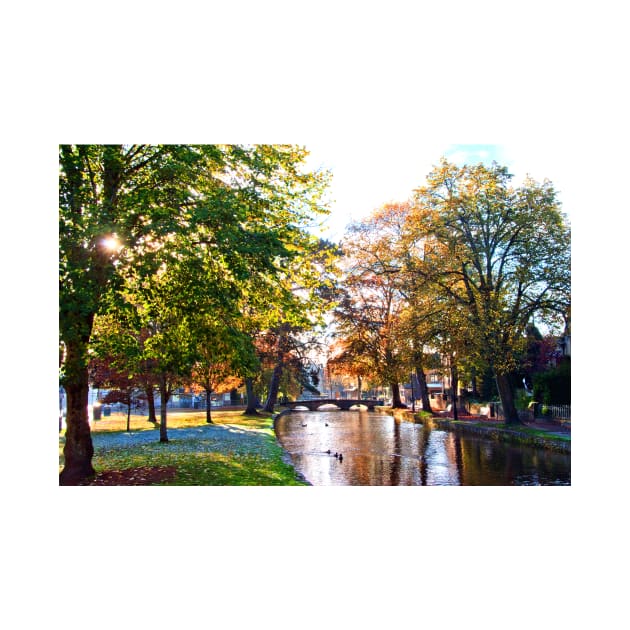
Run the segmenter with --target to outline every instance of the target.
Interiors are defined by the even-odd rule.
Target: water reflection
[[[279,441],[290,454],[296,468],[314,485],[570,485],[570,456],[543,449],[507,445],[475,437],[463,436],[440,430],[429,430],[418,424],[397,421],[391,416],[363,411],[301,412],[285,415],[278,419],[276,427]],[[335,453],[343,453],[343,462],[334,457]]]

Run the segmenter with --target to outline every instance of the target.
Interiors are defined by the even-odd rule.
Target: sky
[[[414,188],[423,184],[426,176],[439,161],[442,156],[457,164],[480,163],[490,164],[494,161],[507,167],[514,176],[513,183],[518,185],[528,174],[539,182],[548,179],[554,183],[561,203],[567,196],[570,174],[562,160],[556,159],[543,149],[515,143],[509,144],[463,144],[433,141],[424,143],[410,144],[392,142],[357,147],[353,143],[305,144],[310,153],[307,163],[309,167],[329,169],[333,176],[328,196],[332,213],[326,218],[323,235],[330,240],[338,241],[348,223],[366,216],[373,210],[388,202],[408,200]],[[571,217],[571,208],[565,204],[562,209]]]

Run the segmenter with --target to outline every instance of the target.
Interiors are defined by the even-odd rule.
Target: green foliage
[[[550,324],[562,321],[567,312],[570,298],[570,232],[562,214],[552,184],[547,181],[541,184],[527,179],[520,188],[512,188],[507,168],[495,164],[488,168],[482,164],[460,167],[443,160],[427,177],[427,185],[418,189],[408,225],[407,244],[410,255],[407,266],[417,289],[425,293],[425,300],[439,315],[451,340],[458,340],[469,360],[481,368],[488,365],[503,385],[501,393],[503,405],[511,420],[516,416],[504,378],[517,367],[526,345],[525,330],[534,315]],[[450,322],[442,316],[444,312],[454,314]]]
[[[515,400],[514,400],[517,410],[527,410],[532,400],[532,396],[528,394],[523,388],[519,388],[515,390]]]
[[[422,423],[429,422],[434,418],[433,413],[426,411],[420,410],[422,411],[419,411],[415,412],[414,417],[416,419]]]
[[[495,401],[498,397],[498,391],[493,373],[491,368],[487,368],[482,374],[481,379],[481,386],[480,393],[482,401]]]
[[[89,342],[94,315],[111,305],[116,294],[121,296],[127,278],[149,279],[166,266],[176,268],[169,272],[178,276],[178,304],[192,311],[236,301],[255,286],[269,286],[282,279],[290,265],[314,247],[304,227],[316,215],[326,211],[319,201],[327,180],[327,173],[302,173],[301,165],[306,155],[305,149],[288,146],[134,145],[64,145],[60,147],[60,335],[63,343]],[[79,358],[78,370],[87,360]],[[115,238],[115,247],[109,240]]]
[[[61,145],[59,151],[59,281],[61,378],[69,397],[82,398],[87,393],[88,371],[95,318],[109,313],[126,334],[116,351],[130,373],[149,367],[153,373],[173,383],[188,376],[199,357],[199,323],[225,329],[238,347],[228,359],[243,372],[254,370],[251,323],[268,323],[267,313],[282,312],[282,318],[313,322],[320,303],[310,271],[321,261],[319,244],[306,230],[317,216],[328,212],[321,199],[329,174],[304,171],[305,149],[286,145]],[[86,413],[80,406],[69,405],[69,429],[68,454],[77,475],[89,470],[90,436]]]
[[[570,359],[565,358],[557,367],[534,375],[533,382],[534,400],[547,404],[571,404],[571,366]]]
[[[518,189],[509,186],[510,176],[505,167],[480,165],[459,167],[443,161],[428,177],[428,186],[419,189],[416,197],[415,240],[424,244],[422,260],[412,261],[411,267],[448,302],[461,305],[468,318],[466,325],[474,331],[478,354],[500,374],[506,374],[516,366],[517,356],[524,346],[524,332],[534,313],[551,321],[555,315],[565,312],[570,290],[569,252],[570,235],[561,215],[552,185],[548,182],[541,184],[528,180]]]

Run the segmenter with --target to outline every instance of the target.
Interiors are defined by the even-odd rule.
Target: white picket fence
[[[533,410],[518,410],[519,418],[524,421],[536,419],[561,421],[570,422],[571,418],[571,405],[545,405],[541,403],[536,403]],[[504,417],[502,405],[496,402],[495,412],[498,418],[503,419]]]
[[[571,420],[571,405],[545,405],[541,403],[537,403],[534,407],[534,417],[539,419],[566,420]]]

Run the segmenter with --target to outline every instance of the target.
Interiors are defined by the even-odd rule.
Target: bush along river
[[[511,485],[570,485],[570,453],[561,453],[547,449],[499,442],[479,436],[465,435],[410,422],[398,421],[391,415],[355,410],[345,411],[298,411],[278,416],[275,425],[276,435],[281,445],[289,454],[296,470],[313,486],[338,485],[364,486],[369,485],[428,485],[504,486]]]

